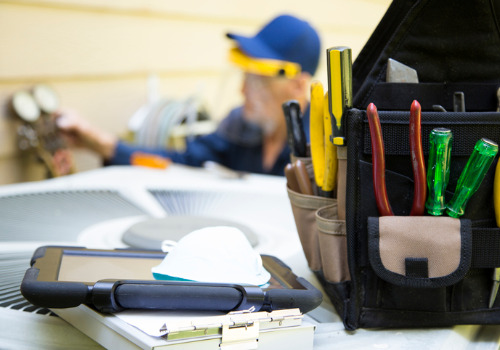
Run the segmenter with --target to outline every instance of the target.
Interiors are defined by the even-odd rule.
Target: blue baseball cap
[[[228,38],[235,40],[240,50],[250,57],[266,59],[271,59],[298,63],[303,71],[308,72],[313,76],[317,68],[320,54],[320,41],[319,36],[315,29],[307,22],[290,15],[281,15],[269,21],[255,36],[250,37],[229,33],[226,34]]]

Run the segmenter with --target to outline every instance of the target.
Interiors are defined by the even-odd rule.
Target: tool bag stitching
[[[318,226],[318,230],[324,233],[331,235],[342,236],[346,236],[345,227],[345,221],[341,220],[338,220],[337,209],[337,203],[331,205],[325,206],[318,209],[315,214],[316,222]],[[324,215],[328,213],[328,216]]]
[[[298,193],[288,188],[287,189],[289,198],[294,205],[299,208],[303,209],[307,209],[316,210],[326,205],[329,205],[336,201],[335,199],[308,195]]]

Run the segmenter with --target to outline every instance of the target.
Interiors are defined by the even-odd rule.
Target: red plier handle
[[[367,108],[367,113],[371,138],[372,154],[373,180],[376,203],[380,216],[394,216],[387,194],[385,176],[385,164],[384,147],[381,127],[377,109],[372,102]],[[421,138],[421,109],[420,105],[417,101],[413,101],[410,111],[410,147],[413,171],[415,183],[414,190],[414,198],[410,215],[415,216],[423,215],[425,210],[425,202],[427,193],[426,180],[426,175]]]
[[[423,153],[421,130],[421,107],[418,101],[414,100],[412,103],[410,110],[409,133],[411,158],[414,180],[414,195],[412,207],[410,214],[412,216],[420,216],[424,214],[425,210],[425,203],[427,195],[426,170]]]

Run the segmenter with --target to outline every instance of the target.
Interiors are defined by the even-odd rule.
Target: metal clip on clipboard
[[[177,339],[195,336],[204,335],[222,334],[220,349],[227,350],[252,349],[257,349],[259,336],[260,331],[273,328],[279,328],[297,326],[301,325],[303,316],[299,309],[287,309],[268,312],[249,312],[249,310],[231,312],[226,315],[211,317],[208,323],[206,319],[187,321],[175,324],[165,324],[161,327],[160,331],[165,338],[170,339]]]

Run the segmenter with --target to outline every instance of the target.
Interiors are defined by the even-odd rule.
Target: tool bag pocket
[[[488,239],[476,242],[482,229],[473,229],[470,220],[445,217],[434,217],[386,216],[367,218],[368,234],[368,263],[357,270],[365,277],[362,283],[363,291],[363,302],[359,310],[359,327],[423,327],[446,326],[458,324],[497,324],[500,318],[498,302],[489,310],[488,303],[493,282],[491,278],[494,262],[486,258],[483,262],[480,255],[487,254],[488,247],[483,246]],[[491,255],[498,254],[498,245],[490,250]],[[500,229],[493,229],[493,233],[500,234]]]
[[[316,222],[316,213],[318,209],[327,206],[336,205],[336,200],[332,198],[328,198],[301,194],[287,188],[287,190],[297,230],[304,254],[308,263],[309,268],[314,272],[322,270],[322,267],[318,228]]]
[[[287,190],[297,230],[305,257],[309,267],[315,274],[329,296],[333,304],[340,314],[344,314],[345,302],[349,297],[350,275],[347,258],[347,248],[346,221],[338,219],[338,202],[336,198],[331,198],[301,194],[292,190],[287,185]],[[299,159],[305,164],[308,175],[314,190],[318,191],[315,184],[311,158],[291,156],[292,162]]]
[[[322,272],[325,280],[330,283],[337,283],[350,280],[349,271],[347,261],[347,248],[345,220],[338,220],[337,203],[321,208],[316,211],[316,226],[317,226],[322,267]]]
[[[461,220],[449,217],[385,216],[386,217],[368,217],[368,253],[370,264],[376,275],[385,281],[400,287],[421,288],[434,288],[445,287],[455,284],[464,278],[471,266],[472,246],[471,225],[470,220]]]

